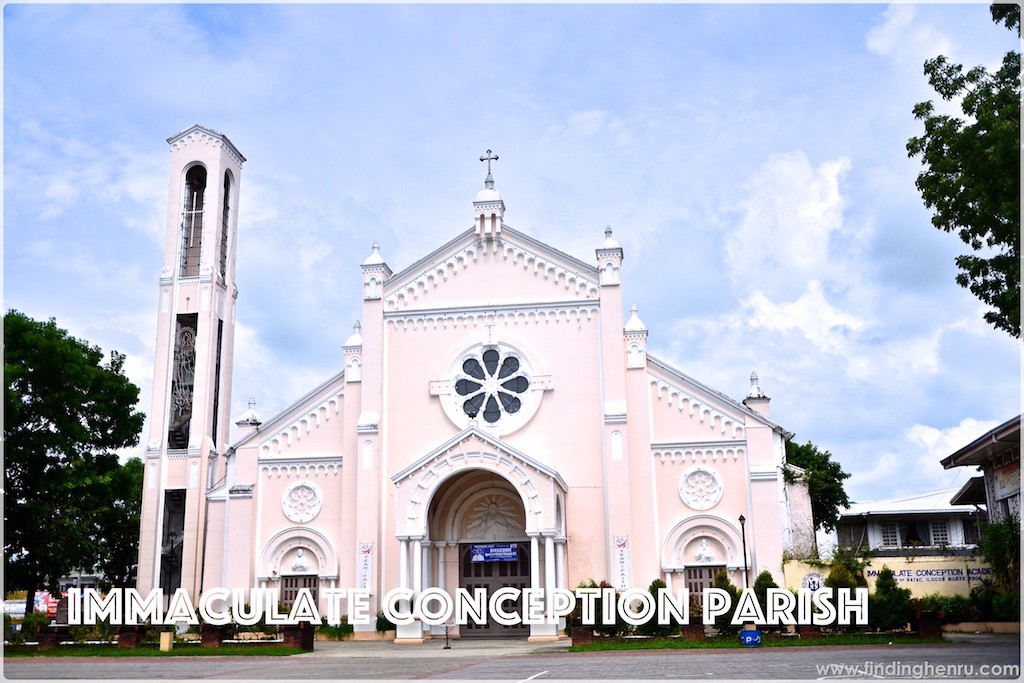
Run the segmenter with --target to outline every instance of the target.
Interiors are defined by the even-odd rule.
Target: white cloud
[[[939,54],[950,54],[952,48],[951,41],[940,31],[930,24],[916,22],[917,7],[907,4],[889,5],[883,15],[883,22],[871,28],[865,38],[866,47],[872,53],[893,59],[904,64],[912,64],[917,70],[924,60]]]
[[[845,353],[849,350],[852,335],[865,328],[867,322],[857,317],[839,310],[826,299],[821,282],[813,280],[807,283],[807,289],[798,299],[790,303],[777,304],[768,299],[761,291],[755,291],[744,304],[750,326],[779,331],[797,330],[820,351],[826,353]]]
[[[946,489],[950,491],[950,496],[975,473],[973,468],[957,468],[953,470],[944,470],[940,461],[999,424],[997,420],[980,420],[965,417],[959,424],[944,428],[916,423],[902,430],[901,439],[871,461],[853,469],[847,490],[857,492],[878,489],[884,490],[896,483],[895,490],[888,493],[889,498],[906,494]]]
[[[845,263],[852,255],[833,256],[831,246],[832,236],[843,229],[843,209],[845,204],[839,185],[851,163],[845,157],[826,161],[814,167],[802,151],[771,156],[746,185],[750,195],[743,204],[743,218],[729,238],[726,247],[729,268],[734,281],[748,287],[773,289],[775,285],[786,282],[803,284],[805,280],[816,279],[826,281],[840,279],[846,270]]]

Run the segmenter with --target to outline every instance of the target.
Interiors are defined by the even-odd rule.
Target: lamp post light
[[[744,563],[744,588],[748,588],[748,565],[745,532],[745,526],[746,518],[741,514],[738,519],[741,527],[742,546]]]

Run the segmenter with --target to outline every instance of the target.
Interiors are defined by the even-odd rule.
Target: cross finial
[[[488,189],[494,189],[494,182],[491,173],[491,162],[499,159],[498,155],[492,153],[492,150],[488,149],[484,155],[480,157],[480,161],[482,162],[486,161],[488,165],[488,172],[485,181],[485,187]]]

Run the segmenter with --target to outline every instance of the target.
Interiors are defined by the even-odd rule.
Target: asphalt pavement
[[[520,640],[453,640],[451,649],[445,651],[443,638],[418,645],[398,645],[388,642],[317,642],[315,652],[288,657],[261,657],[101,658],[6,658],[3,674],[10,679],[215,679],[298,680],[321,679],[368,680],[425,678],[455,680],[494,680],[525,681],[557,679],[731,680],[742,679],[1018,679],[1021,650],[1019,636],[963,635],[946,644],[928,645],[792,647],[781,648],[620,651],[568,653],[569,641],[533,644]]]

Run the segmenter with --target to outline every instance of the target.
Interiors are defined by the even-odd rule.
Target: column
[[[408,571],[408,538],[399,538],[400,543],[399,554],[399,588],[409,588]]]
[[[530,535],[531,553],[530,586],[534,588],[540,587],[539,549],[539,542],[536,534]]]
[[[412,577],[413,583],[412,588],[416,594],[421,593],[423,586],[423,569],[422,564],[423,556],[421,539],[413,539],[412,552],[413,550],[413,568]]]
[[[436,574],[437,580],[436,585],[443,590],[447,590],[446,579],[446,568],[445,564],[447,543],[443,541],[434,543],[437,548],[437,570]]]
[[[552,534],[545,534],[545,579],[544,583],[545,591],[545,600],[547,615],[551,615],[553,596],[553,590],[555,586],[555,572],[554,539]]]
[[[555,540],[556,581],[556,586],[560,588],[567,588],[567,583],[565,559],[565,548],[566,538],[559,538]]]
[[[555,583],[557,588],[566,588],[565,544],[566,538],[555,538]],[[559,633],[565,628],[566,622],[565,617],[560,617],[558,624]]]

